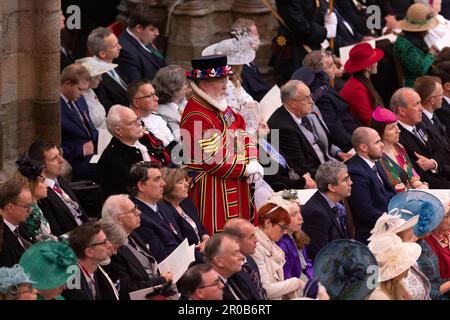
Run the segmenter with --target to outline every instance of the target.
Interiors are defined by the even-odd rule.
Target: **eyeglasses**
[[[128,126],[132,126],[141,127],[142,125],[141,121],[138,119],[133,120],[132,122],[128,123]]]
[[[312,95],[310,94],[301,99],[293,98],[291,98],[292,100],[297,101],[305,102],[307,100],[314,101]]]
[[[351,177],[352,176],[348,175],[347,176],[343,178],[343,182],[344,182],[348,183],[351,179]]]
[[[123,215],[130,214],[130,213],[136,216],[139,216],[141,212],[137,206],[136,204],[133,208],[125,212],[119,213],[120,214],[125,214]]]
[[[205,288],[217,286],[218,288],[222,282],[219,276],[212,284],[208,285],[205,285],[197,288],[200,289]]]
[[[157,98],[156,92],[154,92],[150,94],[145,96],[139,97],[135,97],[135,99],[144,99],[148,98],[153,99]]]
[[[279,223],[277,223],[278,227],[279,225],[282,231],[286,231],[288,228],[288,226],[283,225]]]
[[[29,204],[23,205],[16,204],[12,204],[15,206],[20,207],[24,209],[28,212],[32,210],[33,203]]]
[[[104,241],[91,244],[89,247],[92,247],[100,245],[105,246],[107,244],[108,240],[107,237]]]

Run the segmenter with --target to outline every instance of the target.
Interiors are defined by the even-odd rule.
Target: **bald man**
[[[353,132],[352,139],[352,144],[357,154],[351,160],[348,165],[348,172],[353,182],[351,195],[348,200],[354,221],[355,229],[355,239],[364,243],[366,243],[372,229],[380,216],[387,211],[389,201],[395,194],[395,190],[378,161],[382,156],[383,144],[379,135],[374,129],[366,127],[359,127]]]

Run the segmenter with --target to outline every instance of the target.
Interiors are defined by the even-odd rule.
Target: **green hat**
[[[70,269],[69,267],[77,265],[77,258],[73,250],[68,246],[60,242],[52,241],[45,241],[34,244],[25,251],[20,260],[19,263],[30,276],[36,283],[34,287],[39,290],[45,290],[54,289],[66,283],[67,280],[74,274],[75,270]]]

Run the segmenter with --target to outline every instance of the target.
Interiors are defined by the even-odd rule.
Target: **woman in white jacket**
[[[285,262],[285,256],[284,252],[276,243],[287,231],[290,220],[289,209],[290,211],[290,202],[279,197],[274,197],[261,207],[259,211],[259,227],[256,231],[256,235],[258,242],[255,253],[252,256],[257,264],[259,269],[263,286],[266,291],[268,299],[274,300],[287,299],[292,299],[301,297],[305,282],[295,277],[288,279],[284,278],[283,266]]]

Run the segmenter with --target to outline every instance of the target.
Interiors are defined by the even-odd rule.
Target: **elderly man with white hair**
[[[102,209],[102,217],[99,222],[103,230],[112,246],[112,250],[111,263],[104,267],[110,276],[116,283],[120,282],[119,296],[121,300],[129,300],[129,293],[138,290],[158,285],[165,284],[173,279],[170,272],[158,274],[156,261],[152,255],[144,241],[133,231],[140,226],[140,218],[141,212],[129,198],[127,194],[111,195],[105,202]]]
[[[144,133],[142,127],[141,123],[134,111],[127,107],[119,105],[114,105],[109,111],[106,120],[107,129],[114,136],[104,151],[97,165],[96,172],[96,180],[103,190],[105,197],[114,194],[127,193],[127,188],[126,183],[130,167],[135,163],[142,161],[151,161],[166,162],[166,158],[159,149],[154,148],[150,141]]]

